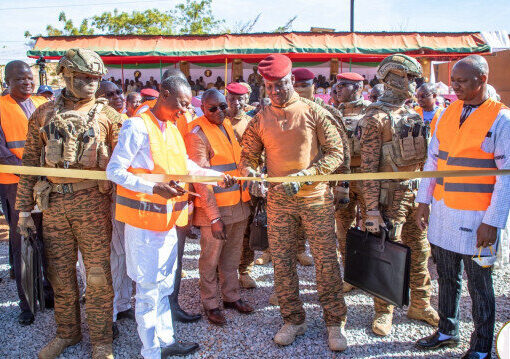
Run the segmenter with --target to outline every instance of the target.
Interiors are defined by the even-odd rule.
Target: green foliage
[[[142,12],[138,11],[134,11],[130,14],[123,12],[119,13],[117,9],[112,12],[105,12],[101,15],[92,17],[92,25],[98,29],[103,33],[119,35],[124,34],[140,34],[163,35],[171,35],[174,22],[174,18],[171,12],[162,12],[157,9],[149,9]]]
[[[88,23],[88,19],[84,19],[79,27],[80,28],[75,27],[72,20],[67,19],[65,12],[62,11],[59,15],[58,21],[63,24],[63,29],[59,29],[50,25],[45,28],[48,36],[76,35],[90,35],[94,34],[94,28],[89,28]]]
[[[288,20],[286,24],[275,29],[273,32],[280,33],[292,31],[292,26],[294,22],[297,18],[297,15]]]
[[[212,33],[218,30],[220,24],[224,23],[224,20],[216,20],[212,14],[211,6],[212,0],[202,0],[198,1],[190,0],[185,0],[185,2],[176,6],[176,17],[180,28],[179,32],[182,34],[205,34]]]

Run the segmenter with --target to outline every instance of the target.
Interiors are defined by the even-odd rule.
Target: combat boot
[[[328,343],[330,350],[335,351],[344,351],[347,347],[347,340],[345,334],[345,326],[346,322],[345,320],[338,326],[333,326],[327,327],[328,333]]]
[[[285,323],[275,336],[274,341],[275,343],[284,346],[289,345],[294,342],[295,338],[299,335],[303,335],[307,329],[306,322],[298,325],[291,324],[289,323]]]
[[[279,306],[278,298],[276,293],[273,292],[269,298],[269,303],[274,306]]]
[[[356,287],[351,284],[344,281],[343,283],[343,287],[342,289],[343,293],[346,293],[356,288]]]
[[[258,265],[264,265],[270,262],[271,262],[271,253],[267,250],[263,252],[263,253],[260,257],[255,260],[255,264]]]
[[[304,266],[311,266],[313,265],[313,261],[312,257],[306,254],[306,252],[302,252],[297,254],[297,259],[300,264]]]
[[[437,327],[439,323],[439,316],[436,310],[429,306],[425,308],[418,308],[412,305],[408,309],[407,314],[408,318],[423,321],[431,325],[432,326]]]
[[[258,287],[257,286],[256,281],[248,274],[241,274],[239,278],[241,288],[250,289]]]
[[[380,336],[384,336],[388,335],[391,331],[392,327],[392,323],[393,313],[376,313],[372,324],[372,329],[374,333]]]
[[[39,359],[52,359],[56,358],[68,347],[75,345],[81,341],[82,338],[80,334],[78,337],[66,339],[58,337],[53,338],[48,344],[39,351],[38,356]]]
[[[92,350],[92,359],[114,359],[112,345],[111,343],[109,344],[93,345]]]

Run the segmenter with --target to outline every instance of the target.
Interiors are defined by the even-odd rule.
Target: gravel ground
[[[464,282],[461,304],[461,331],[462,343],[458,348],[432,352],[420,352],[413,347],[415,340],[432,333],[434,329],[427,325],[407,318],[404,310],[396,309],[392,334],[382,339],[372,334],[370,327],[373,313],[371,298],[356,289],[345,297],[348,307],[347,336],[350,347],[343,353],[333,353],[328,349],[326,332],[317,298],[312,267],[299,267],[301,296],[305,304],[308,328],[306,334],[300,337],[290,346],[282,348],[273,343],[272,338],[282,324],[278,308],[267,303],[272,290],[273,276],[272,265],[255,266],[253,274],[260,286],[256,289],[243,291],[241,296],[257,309],[251,316],[241,315],[228,309],[225,313],[228,323],[222,328],[209,324],[205,319],[193,324],[177,324],[177,332],[180,338],[199,342],[202,348],[190,358],[383,358],[439,358],[460,357],[468,348],[470,334],[473,328],[471,321],[471,302]],[[14,280],[9,279],[8,248],[6,241],[1,241],[0,249],[0,358],[36,358],[37,352],[55,333],[55,328],[52,309],[37,314],[34,324],[25,328],[17,323],[18,310]],[[198,277],[197,262],[200,248],[197,240],[188,240],[184,261],[187,277],[183,279],[180,300],[182,307],[192,312],[201,311],[198,289]],[[115,358],[142,358],[139,354],[141,346],[134,321],[124,320],[119,322],[120,336],[114,343]],[[496,333],[510,317],[510,266],[496,271],[494,277],[496,290],[497,312]],[[88,333],[85,325],[83,325],[84,340],[79,344],[66,350],[60,358],[89,358],[90,348]],[[437,275],[431,262],[430,268],[433,278],[432,304],[437,308]],[[85,318],[82,309],[82,324]]]

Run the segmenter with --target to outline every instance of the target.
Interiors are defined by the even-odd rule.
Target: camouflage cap
[[[80,48],[75,48],[73,49],[69,49],[66,53],[60,60],[57,69],[57,74],[62,73],[64,69],[74,72],[79,72],[99,76],[105,75],[107,71],[102,60],[98,54],[91,50]]]
[[[410,75],[418,77],[422,77],[422,68],[419,62],[415,58],[402,54],[395,54],[387,57],[381,62],[377,70],[377,76],[380,80],[384,80],[386,78],[387,74],[391,72],[403,77]]]

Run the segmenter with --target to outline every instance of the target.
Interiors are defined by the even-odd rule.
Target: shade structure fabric
[[[438,59],[464,56],[476,53],[488,53],[492,50],[480,33],[414,33],[388,32],[357,33],[339,32],[335,33],[291,32],[289,33],[274,33],[160,36],[148,35],[103,35],[79,36],[38,37],[33,49],[26,54],[30,57],[38,57],[43,56],[48,59],[59,59],[70,48],[82,47],[97,51],[107,64],[152,63],[185,61],[196,62],[222,62],[226,59],[240,59],[246,62],[258,62],[270,53],[285,53],[294,61],[327,61],[334,58],[358,62],[366,62],[377,61],[392,53],[400,52],[419,57],[424,56]]]

